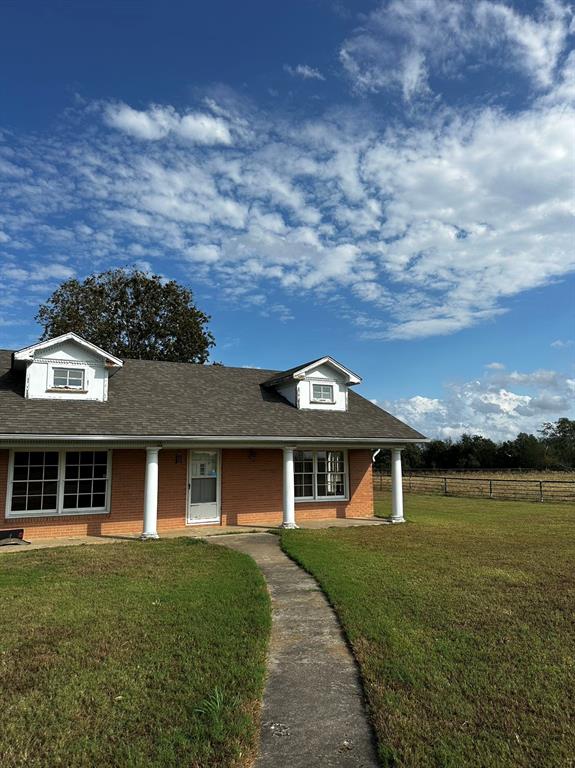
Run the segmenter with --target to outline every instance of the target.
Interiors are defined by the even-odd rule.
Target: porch
[[[0,554],[4,552],[22,552],[39,549],[68,546],[77,546],[89,544],[103,544],[142,539],[140,534],[96,534],[81,536],[38,538],[33,538],[29,545],[16,545],[0,546]],[[265,531],[273,531],[275,527],[265,524],[250,525],[196,525],[162,532],[162,538],[208,538],[233,534],[254,533]],[[324,529],[333,527],[344,528],[360,526],[373,526],[389,524],[388,520],[375,517],[363,518],[337,518],[309,519],[301,522],[298,527],[305,529]]]

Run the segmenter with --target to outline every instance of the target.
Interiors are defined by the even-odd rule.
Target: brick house
[[[350,389],[362,379],[332,358],[321,358],[282,372],[179,363],[119,359],[71,332],[15,352],[0,350],[0,530],[23,527],[28,538],[38,537],[141,533],[144,538],[156,538],[159,533],[197,524],[230,525],[261,524],[291,527],[308,518],[372,517],[372,457],[381,448],[392,450],[393,520],[402,522],[401,448],[426,438]]]

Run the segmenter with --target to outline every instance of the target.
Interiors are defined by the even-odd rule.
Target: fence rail
[[[478,497],[505,500],[526,500],[542,502],[575,502],[575,481],[528,479],[515,479],[468,477],[444,476],[427,474],[423,475],[407,473],[403,477],[403,489],[405,493],[467,497]],[[391,491],[391,476],[377,472],[374,476],[374,490],[377,492]]]

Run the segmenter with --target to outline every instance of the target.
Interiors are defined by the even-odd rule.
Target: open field
[[[496,768],[557,768],[575,764],[575,724],[571,716],[575,692],[575,517],[568,506],[416,496],[406,497],[407,525],[281,532],[284,549],[316,577],[336,608],[360,666],[377,736],[382,765],[395,767]],[[388,499],[377,504],[379,514],[389,514]]]
[[[403,481],[404,494],[437,494],[446,496],[477,497],[489,499],[511,499],[543,502],[575,502],[575,473],[532,472],[518,473],[490,472],[420,472],[404,472]],[[391,490],[391,476],[374,473],[374,490],[377,496]]]
[[[66,768],[176,766],[210,768],[248,765],[257,745],[259,703],[265,671],[265,656],[270,624],[269,600],[263,577],[250,557],[188,538],[165,541],[61,548],[11,554],[0,561],[0,712],[0,762],[1,768],[62,766]]]

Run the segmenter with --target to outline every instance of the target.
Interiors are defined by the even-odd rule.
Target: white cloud
[[[464,433],[478,434],[497,440],[513,439],[519,432],[537,433],[543,422],[575,415],[573,396],[575,382],[562,374],[552,371],[514,372],[510,374],[487,374],[481,378],[463,383],[447,385],[444,398],[431,398],[420,395],[404,399],[382,402],[383,406],[428,436],[434,438],[457,438]],[[520,382],[522,391],[516,391]]]
[[[21,280],[26,280],[39,252],[56,261],[69,254],[65,268],[81,273],[126,263],[126,256],[142,260],[165,273],[180,269],[217,287],[219,296],[240,303],[261,296],[260,309],[271,286],[283,292],[273,303],[287,307],[292,294],[338,305],[365,339],[410,339],[450,333],[492,320],[508,309],[510,297],[560,279],[574,270],[572,173],[574,110],[551,90],[529,107],[511,114],[494,109],[432,111],[425,122],[380,124],[380,116],[361,111],[332,109],[311,120],[266,114],[239,102],[204,101],[203,109],[181,114],[171,107],[153,107],[139,112],[125,105],[110,104],[100,125],[90,124],[95,108],[78,116],[76,134],[0,142],[0,187],[2,244],[0,285],[6,305],[15,306]],[[415,9],[436,8],[431,0],[403,4],[404,23]],[[561,94],[566,73],[558,72],[555,89]],[[459,4],[455,3],[450,36],[458,23]],[[425,38],[425,24],[413,32],[418,41]],[[119,132],[143,139],[125,142]]]
[[[495,65],[524,72],[538,88],[549,88],[554,82],[554,74],[566,45],[572,14],[570,7],[559,0],[544,0],[536,14],[523,14],[506,3],[488,0],[472,3],[462,0],[393,0],[380,4],[347,39],[340,48],[340,60],[355,88],[361,91],[400,90],[406,102],[430,91],[429,81],[431,73],[447,76],[460,76],[467,73],[467,56],[474,56],[477,66]]]
[[[564,339],[566,340],[557,339],[551,343],[550,347],[557,349],[562,349],[572,347],[575,343],[575,341],[571,339]]]
[[[503,363],[497,362],[492,362],[484,366],[488,369],[493,370],[501,370],[505,369],[505,365]]]
[[[298,77],[307,80],[318,80],[323,81],[326,79],[319,69],[303,64],[299,64],[295,66],[285,65],[284,70],[293,77]]]
[[[134,109],[128,105],[121,103],[108,105],[105,110],[105,116],[109,125],[136,138],[152,141],[163,139],[172,134],[190,143],[204,145],[232,144],[232,139],[229,127],[223,119],[206,113],[192,112],[181,115],[172,107],[151,106],[148,110],[140,111]]]

